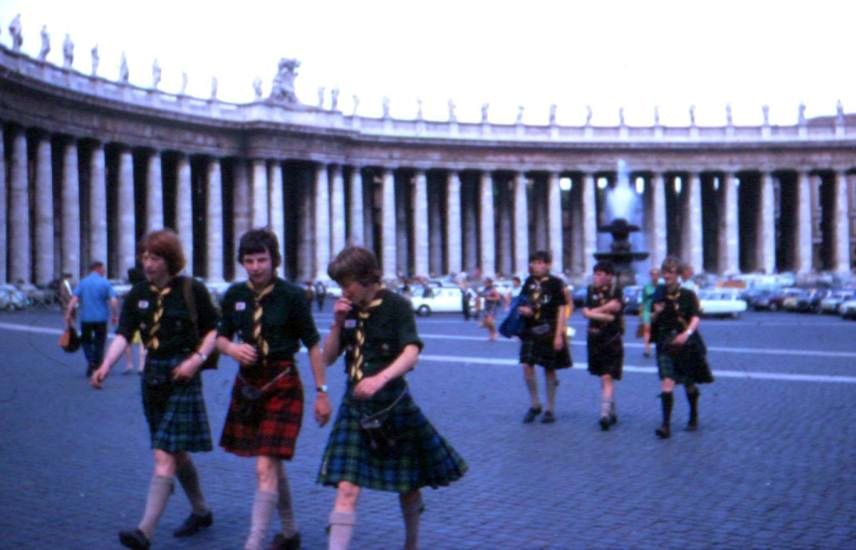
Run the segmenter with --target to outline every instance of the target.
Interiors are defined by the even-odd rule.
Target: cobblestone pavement
[[[856,343],[856,324],[829,317],[749,313],[740,321],[705,321],[703,325],[717,382],[702,388],[700,432],[680,431],[688,411],[684,397],[677,392],[673,438],[659,442],[652,433],[659,420],[658,386],[653,360],[642,358],[639,342],[628,338],[625,379],[618,385],[619,426],[607,433],[597,427],[598,381],[586,373],[581,318],[573,317],[575,369],[562,372],[555,425],[520,423],[527,404],[513,342],[487,343],[484,330],[456,318],[436,316],[418,321],[426,345],[420,365],[409,377],[413,393],[426,414],[471,465],[466,477],[447,488],[423,491],[427,507],[422,524],[423,549],[710,548],[856,548]],[[59,313],[0,314],[0,511],[0,548],[117,548],[116,530],[137,525],[152,469],[136,374],[122,376],[120,363],[100,393],[87,387],[82,356],[64,354],[57,346]],[[171,532],[190,510],[183,493],[178,489],[161,521],[152,546],[179,549],[241,549],[247,531],[254,485],[254,463],[217,450],[195,456],[215,521],[212,527],[189,539],[173,539]],[[335,492],[314,482],[329,428],[319,429],[307,413],[295,460],[287,465],[305,549],[326,549],[324,529]],[[361,497],[353,549],[400,548],[404,537],[397,499],[388,493],[365,492]],[[204,373],[205,391],[215,443],[221,431],[235,364],[225,360],[218,371]],[[338,404],[344,378],[340,364],[328,371],[334,407]],[[304,354],[300,359],[304,380],[311,381]],[[320,314],[318,327],[329,325],[329,314]]]

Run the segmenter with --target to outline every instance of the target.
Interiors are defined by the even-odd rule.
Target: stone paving
[[[507,342],[457,341],[426,337],[425,356],[453,355],[496,359],[496,364],[437,359],[424,361],[409,377],[417,403],[470,464],[469,474],[451,487],[423,492],[427,507],[422,524],[423,549],[710,548],[856,548],[856,414],[856,384],[722,378],[702,389],[700,432],[690,434],[679,429],[688,412],[684,397],[677,393],[673,439],[659,442],[652,433],[659,416],[656,375],[629,371],[618,387],[619,425],[605,434],[596,425],[598,382],[579,367],[562,373],[555,425],[520,423],[527,404],[518,367],[508,364],[517,347]],[[137,525],[152,467],[139,396],[139,376],[122,374],[118,364],[102,392],[91,390],[84,379],[82,355],[66,355],[56,346],[58,313],[0,314],[0,323],[48,327],[46,332],[19,332],[0,326],[0,471],[0,548],[118,548],[116,530]],[[241,549],[248,527],[254,483],[253,462],[217,451],[196,455],[204,490],[216,517],[213,527],[189,539],[173,539],[171,532],[190,510],[182,491],[176,490],[152,543],[155,548],[196,549]],[[287,466],[305,549],[326,549],[324,528],[335,492],[313,482],[329,428],[318,429],[308,409],[295,460]],[[837,342],[853,334],[854,323],[828,327],[835,319],[806,317],[803,324],[767,327],[748,318],[735,324],[708,322],[702,327],[711,346],[745,345],[737,340],[764,333],[764,346],[821,349],[795,342],[794,330],[808,342],[833,330]],[[396,498],[392,494],[365,492],[361,498],[353,549],[400,548],[404,535]],[[795,359],[711,352],[714,367],[758,364],[771,371],[853,374],[854,359],[805,356]],[[235,365],[226,361],[218,371],[205,373],[205,390],[215,443],[222,427]],[[421,333],[480,337],[486,334],[473,324],[435,317],[419,323]],[[328,371],[334,405],[338,402],[344,379],[340,365]],[[650,365],[634,343],[628,347],[628,364]],[[584,346],[574,346],[576,362],[584,361]],[[311,380],[302,355],[303,380]]]

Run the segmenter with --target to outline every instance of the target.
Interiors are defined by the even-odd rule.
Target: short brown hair
[[[675,256],[669,255],[664,258],[661,265],[661,272],[679,272],[682,270],[683,264],[680,259]]]
[[[243,234],[239,241],[238,262],[242,264],[244,255],[268,252],[270,255],[272,266],[277,269],[281,262],[278,240],[274,232],[266,228],[257,228],[249,231]]]
[[[170,229],[161,229],[146,234],[140,242],[139,247],[139,255],[141,256],[145,253],[156,255],[164,259],[167,264],[170,275],[174,276],[181,272],[186,265],[186,261],[181,242],[177,234]]]
[[[351,246],[342,250],[328,265],[328,276],[342,286],[353,281],[366,285],[381,282],[381,273],[377,259],[371,251],[363,247]]]

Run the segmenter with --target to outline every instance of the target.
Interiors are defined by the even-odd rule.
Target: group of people
[[[332,414],[325,369],[344,353],[347,384],[322,459],[317,482],[337,489],[328,524],[328,549],[348,548],[357,520],[356,505],[362,487],[398,493],[405,526],[405,549],[417,549],[420,517],[423,510],[420,488],[446,486],[465,474],[468,465],[435,429],[412,399],[404,375],[416,365],[422,347],[409,301],[384,288],[377,260],[371,251],[356,246],[343,249],[328,266],[328,275],[342,287],[342,296],[334,305],[331,329],[322,343],[302,288],[275,276],[281,260],[276,236],[267,229],[252,229],[240,238],[237,257],[247,274],[247,281],[233,284],[224,296],[219,312],[203,284],[180,274],[186,263],[181,243],[175,232],[165,229],[146,234],[139,246],[145,280],[134,285],[123,302],[115,336],[104,357],[90,367],[92,387],[100,390],[113,367],[138,331],[147,350],[141,385],[142,403],[151,439],[154,465],[143,514],[136,528],[119,531],[119,542],[127,548],[148,549],[177,479],[191,504],[191,514],[172,534],[177,537],[191,536],[214,522],[190,453],[213,450],[202,386],[201,370],[218,351],[239,363],[220,444],[228,453],[255,458],[256,484],[246,549],[262,548],[275,511],[281,519],[281,531],[274,537],[271,548],[299,549],[300,537],[284,462],[293,458],[302,422],[304,390],[294,358],[301,344],[306,347],[315,387],[314,416],[319,426],[325,426]]]
[[[676,384],[684,384],[690,411],[686,430],[698,430],[699,384],[714,382],[706,357],[706,346],[698,331],[700,320],[699,300],[691,286],[682,284],[682,279],[691,280],[692,271],[673,256],[667,256],[658,270],[652,269],[650,283],[643,288],[642,335],[645,343],[644,352],[648,357],[651,341],[655,343],[659,378],[661,382],[660,394],[662,421],[655,431],[657,438],[666,439],[671,436],[671,418],[674,401],[673,392]],[[565,329],[570,298],[560,279],[550,274],[551,257],[548,251],[537,251],[529,257],[529,276],[523,284],[520,304],[514,313],[522,318],[519,359],[531,404],[523,418],[523,423],[532,423],[543,412],[541,423],[553,423],[556,392],[559,382],[556,371],[572,366]],[[603,431],[607,431],[618,422],[615,397],[615,381],[622,380],[624,353],[623,335],[625,331],[623,294],[614,265],[608,261],[599,261],[593,268],[592,284],[588,287],[582,314],[588,320],[587,339],[588,372],[601,380],[601,399],[598,423]],[[534,369],[536,365],[544,368],[546,391],[546,408],[542,408]]]

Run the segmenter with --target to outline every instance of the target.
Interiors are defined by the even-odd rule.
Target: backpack
[[[521,293],[512,300],[510,304],[508,314],[498,327],[498,332],[507,338],[519,337],[522,333],[524,326],[524,320],[518,310],[519,307],[526,304],[526,297]]]

